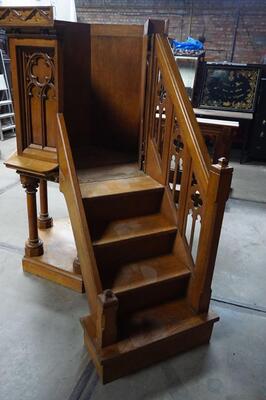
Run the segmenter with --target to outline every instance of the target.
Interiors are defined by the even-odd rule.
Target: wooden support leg
[[[98,295],[97,325],[97,341],[99,348],[101,348],[111,344],[115,343],[117,339],[117,320],[118,300],[114,293],[110,289],[103,291],[103,294]]]
[[[26,189],[27,199],[28,222],[29,230],[29,237],[25,244],[25,255],[29,257],[39,256],[43,254],[43,244],[38,235],[37,217],[36,194],[39,183],[38,179],[31,177],[21,175],[21,180],[22,186]]]
[[[39,229],[47,229],[53,226],[53,221],[52,217],[49,216],[48,210],[48,206],[47,185],[47,181],[41,178],[40,183],[40,213],[38,219],[38,225]]]

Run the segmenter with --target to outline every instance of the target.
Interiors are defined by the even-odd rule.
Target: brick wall
[[[169,35],[183,41],[190,35],[196,38],[201,35],[205,35],[206,58],[213,61],[230,61],[242,63],[260,63],[264,59],[266,64],[266,0],[76,0],[78,20],[86,22],[105,23],[144,23],[147,18],[169,19]],[[235,46],[233,45],[235,37]]]

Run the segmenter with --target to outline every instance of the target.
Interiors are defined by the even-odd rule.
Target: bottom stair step
[[[207,314],[195,314],[189,307],[184,299],[182,299],[139,311],[125,317],[118,322],[119,341],[102,349],[97,348],[96,344],[94,327],[89,316],[81,320],[84,330],[84,337],[85,343],[92,357],[103,383],[107,383],[120,377],[172,356],[180,352],[188,350],[196,346],[209,342],[212,331],[213,325],[219,318],[210,312]]]

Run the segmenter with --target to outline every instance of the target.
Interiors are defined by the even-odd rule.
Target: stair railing
[[[117,320],[118,300],[115,295],[111,290],[103,290],[99,275],[84,208],[81,193],[73,159],[67,131],[63,114],[59,113],[57,116],[58,124],[58,139],[57,144],[59,163],[59,180],[60,190],[64,195],[67,205],[75,241],[88,302],[90,306],[89,326],[93,329],[90,334],[95,338],[97,344],[100,348],[113,343],[117,340]]]
[[[97,312],[98,304],[97,296],[102,293],[102,289],[97,267],[91,241],[79,185],[76,174],[73,158],[63,114],[57,114],[59,132],[57,145],[60,170],[59,179],[60,191],[63,192],[68,208],[71,223],[76,245],[86,292],[91,310],[91,314],[95,316]]]
[[[161,172],[165,185],[168,189],[176,206],[178,229],[188,252],[191,256],[192,274],[188,290],[188,299],[192,307],[198,312],[204,312],[208,310],[211,292],[211,283],[217,251],[225,205],[230,189],[232,170],[225,159],[220,159],[218,165],[211,165],[210,157],[182,80],[176,64],[167,37],[157,34],[155,38],[154,48],[150,62],[150,84],[149,90],[151,100],[148,106],[149,115],[148,120],[148,135],[156,151],[156,158],[160,163]]]

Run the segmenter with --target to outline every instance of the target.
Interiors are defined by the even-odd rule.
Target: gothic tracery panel
[[[187,242],[193,258],[194,262],[196,261],[198,247],[201,229],[201,223],[203,215],[204,206],[204,202],[201,195],[201,192],[194,173],[191,171],[190,183],[191,181],[190,187],[188,192],[187,205],[187,212],[186,227],[185,234]]]
[[[172,196],[177,207],[178,207],[179,197],[181,186],[182,173],[184,168],[184,143],[178,123],[176,116],[174,114],[173,118],[170,153],[170,159],[168,175],[168,185],[172,193]]]
[[[152,136],[160,157],[162,160],[164,148],[164,140],[166,132],[168,119],[168,98],[166,90],[164,85],[162,73],[158,67],[157,72],[155,100],[154,110],[155,114],[154,116]]]
[[[57,101],[55,75],[55,48],[40,48],[20,47],[19,52],[22,62],[23,67],[21,71],[22,76],[23,88],[22,107],[24,110],[25,121],[24,119],[22,125],[26,131],[27,141],[27,146],[36,145],[41,148],[50,147],[55,147],[56,143],[56,121]]]

